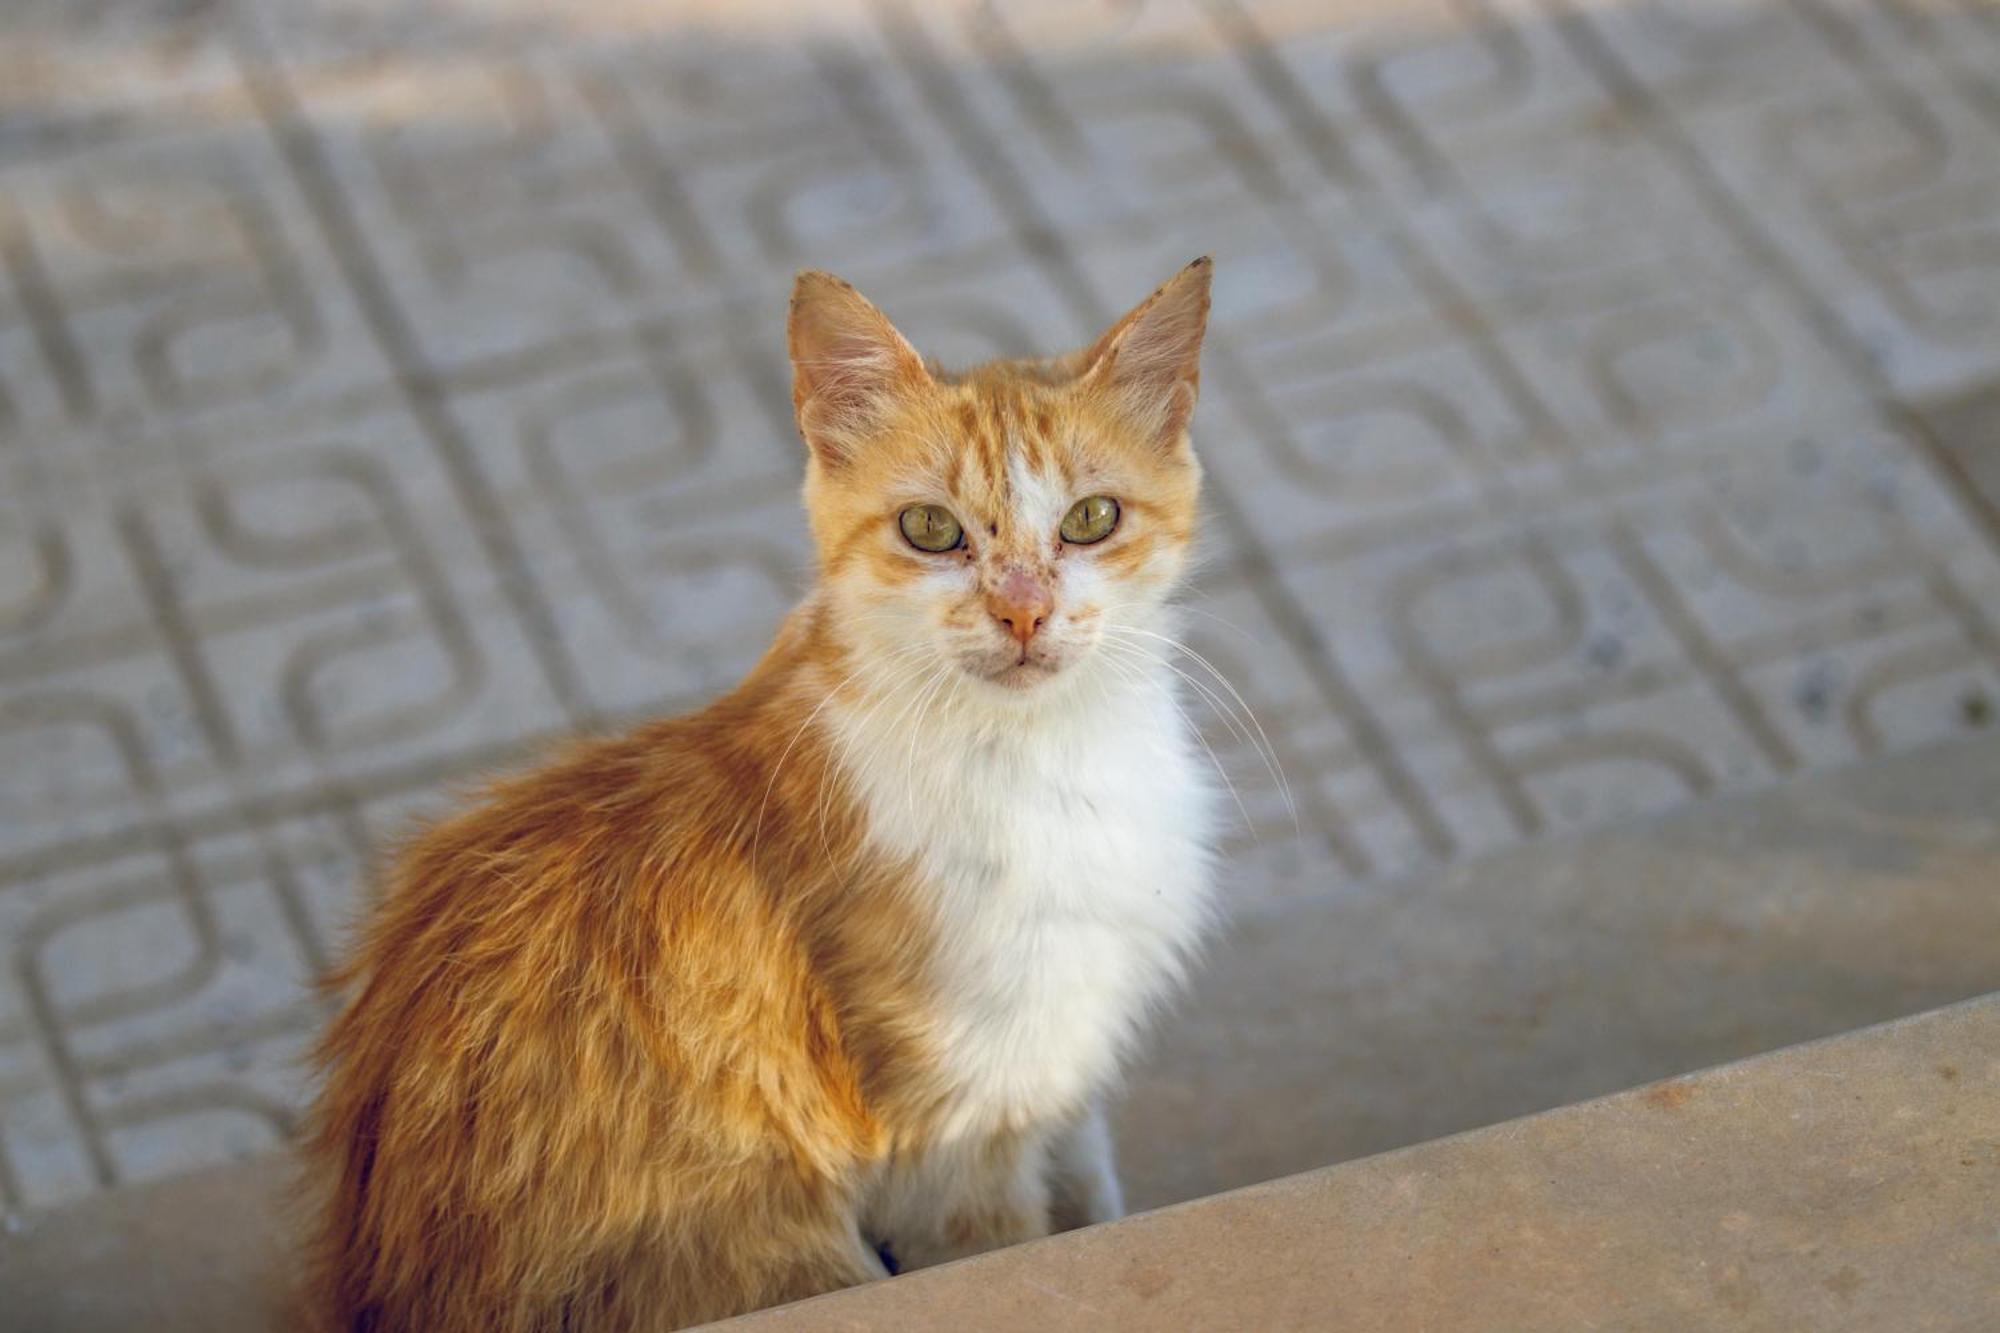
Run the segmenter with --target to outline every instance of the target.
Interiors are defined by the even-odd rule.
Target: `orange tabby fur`
[[[318,1194],[317,1304],[328,1327],[444,1333],[666,1329],[883,1276],[856,1213],[869,1174],[934,1136],[949,1099],[928,1019],[937,998],[923,880],[911,863],[870,848],[863,811],[815,714],[856,666],[842,623],[857,595],[919,576],[911,550],[882,538],[897,475],[926,459],[945,468],[968,513],[1001,481],[1009,448],[1037,451],[1060,472],[1080,439],[1120,477],[1133,535],[1100,556],[1122,574],[1178,575],[1193,528],[1198,474],[1184,441],[1209,273],[1200,261],[1085,351],[1057,361],[990,364],[954,378],[923,366],[883,321],[858,388],[840,363],[843,335],[879,316],[838,279],[803,273],[792,312],[800,427],[812,449],[806,491],[822,582],[785,623],[768,653],[734,692],[696,713],[576,745],[545,768],[495,784],[477,804],[421,834],[390,873],[380,905],[335,985],[347,1002],[319,1048],[326,1079],[307,1146]],[[998,1197],[947,1220],[948,1236],[968,1252],[1047,1231],[1047,1201]],[[1121,355],[1140,372],[1164,360],[1121,341],[1150,306],[1145,336],[1173,341],[1174,372],[1152,382],[1104,369]],[[1036,534],[1010,534],[1000,509],[982,541],[1018,542],[1023,560],[1057,560]],[[990,1145],[996,1161],[1014,1151],[1004,1131]]]

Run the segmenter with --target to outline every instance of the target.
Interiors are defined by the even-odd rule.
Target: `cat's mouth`
[[[1060,673],[1060,666],[1038,655],[1023,652],[1019,657],[1009,658],[1005,656],[967,663],[966,668],[970,674],[989,683],[1013,690],[1031,689]]]
[[[1049,664],[1024,657],[987,678],[998,684],[1011,688],[1022,689],[1029,688],[1057,674],[1058,668]]]

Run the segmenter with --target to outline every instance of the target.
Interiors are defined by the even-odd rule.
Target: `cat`
[[[414,837],[332,988],[346,1000],[316,1052],[324,1078],[304,1148],[314,1191],[315,1301],[327,1328],[467,1333],[664,1329],[745,1312],[1122,1214],[1102,1102],[1150,1009],[1177,985],[1209,922],[1214,802],[1170,662],[1175,594],[1190,564],[1202,470],[1188,441],[1211,291],[1207,258],[1185,268],[1086,348],[1057,359],[998,361],[952,375],[927,362],[859,291],[825,272],[798,274],[787,329],[818,579],[741,685],[704,709],[575,747]]]

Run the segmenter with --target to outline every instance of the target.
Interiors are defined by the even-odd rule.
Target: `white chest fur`
[[[859,788],[874,845],[891,854],[914,858],[935,924],[936,1041],[954,1097],[951,1132],[1069,1115],[1112,1074],[1147,1010],[1175,981],[1206,920],[1213,798],[1167,670],[1078,682],[1053,705],[1031,713],[980,703],[968,686],[923,708],[899,705],[830,710],[846,769]]]

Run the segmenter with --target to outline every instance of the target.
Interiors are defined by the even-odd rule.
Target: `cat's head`
[[[819,561],[822,594],[843,639],[874,660],[948,664],[993,690],[1031,697],[1101,653],[1107,668],[1140,643],[1187,568],[1201,472],[1186,435],[1198,388],[1200,348],[1209,306],[1210,260],[1190,264],[1085,349],[1051,360],[993,362],[956,375],[930,367],[875,307],[847,283],[819,271],[799,274],[791,306],[789,336],[798,427],[810,451],[805,494]]]

